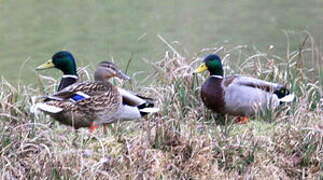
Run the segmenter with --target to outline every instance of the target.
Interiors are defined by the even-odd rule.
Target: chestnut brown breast
[[[211,77],[206,80],[206,82],[202,85],[201,92],[201,97],[203,102],[206,106],[208,108],[218,113],[224,113],[225,102],[224,101],[224,93],[223,89],[221,85],[222,81],[222,79],[214,77]]]

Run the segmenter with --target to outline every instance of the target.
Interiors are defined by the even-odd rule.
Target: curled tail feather
[[[159,111],[159,108],[155,108],[153,103],[151,102],[148,102],[144,103],[136,107],[138,108],[141,115],[141,116],[145,116],[149,114],[150,113],[154,113]]]

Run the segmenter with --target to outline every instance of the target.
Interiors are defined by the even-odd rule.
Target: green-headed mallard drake
[[[75,59],[71,53],[67,51],[59,51],[52,56],[52,58],[43,64],[37,67],[36,70],[40,70],[52,68],[56,68],[62,71],[64,73],[63,74],[62,78],[58,87],[58,91],[61,90],[66,87],[77,82],[78,80],[78,76],[77,72]]]
[[[36,104],[37,108],[49,115],[63,124],[70,125],[76,128],[85,127],[92,128],[102,124],[107,124],[116,122],[118,120],[128,120],[140,118],[150,113],[158,111],[150,99],[134,95],[111,84],[108,80],[113,77],[117,77],[128,81],[129,77],[123,73],[111,62],[103,61],[98,66],[94,75],[95,81],[88,81],[72,84],[51,96],[49,96],[45,102]]]
[[[248,119],[247,116],[253,115],[258,111],[267,108],[275,108],[282,102],[288,102],[294,100],[294,95],[289,93],[288,89],[282,85],[244,76],[236,75],[225,77],[223,77],[223,68],[221,60],[219,56],[215,54],[211,54],[204,58],[203,63],[196,69],[195,73],[200,73],[207,70],[210,72],[210,76],[204,83],[201,88],[201,98],[206,107],[218,113],[239,116],[239,121],[244,121],[245,123]]]

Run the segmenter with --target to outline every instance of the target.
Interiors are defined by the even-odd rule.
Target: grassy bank
[[[142,81],[120,82],[115,83],[156,99],[161,109],[160,113],[135,122],[125,122],[114,124],[105,132],[103,128],[92,134],[85,129],[77,130],[58,124],[42,114],[36,115],[29,113],[29,108],[34,102],[34,96],[39,96],[49,92],[54,92],[56,80],[40,75],[37,87],[22,85],[14,86],[2,78],[0,85],[0,177],[4,179],[26,179],[30,178],[49,179],[237,179],[241,178],[268,179],[318,179],[323,178],[323,145],[322,102],[322,85],[320,79],[322,56],[310,40],[306,40],[297,51],[287,51],[285,57],[275,56],[275,49],[269,49],[264,52],[239,46],[232,48],[219,47],[202,50],[193,57],[182,57],[169,43],[170,51],[166,52],[164,58],[151,65],[155,72]],[[250,123],[243,125],[234,124],[230,116],[221,117],[213,114],[205,109],[199,97],[199,87],[207,76],[191,74],[199,62],[201,55],[210,52],[218,52],[224,59],[226,74],[241,73],[275,82],[286,83],[297,96],[296,101],[274,112],[266,112],[253,118]],[[91,78],[91,73],[84,69],[79,69],[83,79]],[[313,68],[304,67],[305,62],[314,64]]]

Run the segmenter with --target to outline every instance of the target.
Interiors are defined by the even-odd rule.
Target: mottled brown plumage
[[[103,117],[108,117],[113,118],[113,116],[118,110],[122,104],[122,98],[117,88],[108,82],[102,82],[89,82],[72,85],[67,89],[74,89],[74,91],[64,91],[64,93],[58,93],[58,95],[63,95],[65,96],[57,96],[63,98],[63,97],[67,98],[62,101],[53,100],[48,102],[47,105],[58,107],[63,109],[63,111],[59,113],[47,113],[60,122],[66,125],[70,125],[76,128],[85,127],[89,127],[94,122]],[[65,95],[70,94],[71,95],[80,91],[89,92],[85,94],[92,95],[88,98],[74,102],[73,102]]]
[[[121,72],[112,62],[103,61],[98,66],[95,73],[95,81],[89,81],[73,84],[67,87],[53,95],[47,98],[46,102],[38,104],[39,109],[48,114],[56,120],[66,125],[72,126],[76,128],[85,127],[92,127],[90,126],[116,122],[118,119],[136,119],[151,112],[155,112],[159,109],[153,108],[154,104],[139,96],[134,95],[122,89],[112,85],[108,80],[113,77],[118,77],[122,79],[129,79],[129,77]]]
[[[65,98],[69,98],[69,97],[77,92],[82,92],[90,96],[93,96],[100,95],[108,91],[110,91],[113,86],[110,82],[106,81],[98,81],[98,80],[93,82],[91,81],[87,81],[74,84],[69,86],[58,92],[53,95],[54,97]]]

